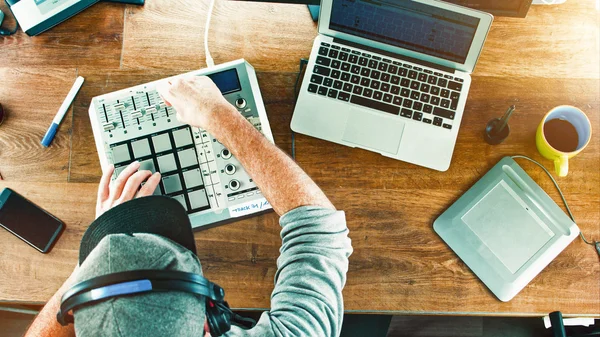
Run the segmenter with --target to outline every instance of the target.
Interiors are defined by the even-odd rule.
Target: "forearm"
[[[73,274],[61,287],[46,304],[36,317],[24,336],[27,337],[37,337],[41,336],[48,337],[71,337],[75,336],[75,333],[73,325],[71,325],[64,327],[57,322],[56,315],[59,310],[62,296],[74,283]]]
[[[310,205],[336,209],[321,190],[303,170],[286,154],[270,142],[261,134],[240,114],[234,108],[221,114],[218,121],[210,132],[224,145],[228,148],[244,167],[278,214],[282,215],[291,210],[301,206]]]

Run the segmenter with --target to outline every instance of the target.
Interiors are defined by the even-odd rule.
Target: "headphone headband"
[[[74,322],[73,316],[67,313],[79,305],[95,303],[107,298],[136,294],[153,291],[180,291],[205,296],[216,302],[223,302],[225,294],[221,287],[196,274],[177,271],[155,270],[134,270],[100,276],[77,284],[70,289],[62,296],[60,308],[56,318],[63,326]]]

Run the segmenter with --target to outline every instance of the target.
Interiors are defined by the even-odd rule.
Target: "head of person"
[[[186,212],[176,200],[166,197],[153,196],[135,199],[117,206],[103,214],[92,223],[82,238],[79,259],[79,269],[76,276],[76,285],[62,297],[61,313],[65,314],[67,295],[85,294],[86,303],[73,307],[74,325],[77,336],[113,335],[118,336],[202,336],[214,327],[206,322],[216,325],[218,330],[228,330],[230,311],[225,313],[222,289],[204,279],[200,262],[197,257],[195,244],[190,222]],[[140,275],[145,269],[158,272],[169,271],[190,273],[195,280],[206,281],[208,291],[218,301],[187,291],[161,289],[159,283],[170,289],[169,281],[150,283],[155,281],[139,280],[108,285],[106,281],[98,283],[98,277],[106,279],[134,271]],[[152,287],[149,292],[146,286]]]

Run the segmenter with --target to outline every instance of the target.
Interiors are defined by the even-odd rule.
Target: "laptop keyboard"
[[[462,87],[463,79],[413,65],[328,43],[321,43],[313,72],[308,87],[309,92],[330,98],[348,102],[439,127],[451,130],[452,124],[458,104]]]

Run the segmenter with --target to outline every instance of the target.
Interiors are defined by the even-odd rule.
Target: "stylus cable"
[[[208,12],[206,22],[204,36],[204,41],[205,53],[206,63],[208,67],[212,67],[215,66],[214,60],[213,59],[210,53],[208,45],[208,37],[211,19],[214,6],[215,0],[210,0]]]
[[[576,223],[575,219],[569,206],[565,198],[563,193],[558,184],[549,171],[541,164],[535,160],[526,156],[522,155],[515,155],[510,157],[514,159],[516,158],[520,158],[528,160],[536,164],[544,170],[555,186],[561,198],[570,217],[574,223]],[[590,245],[595,246],[597,252],[600,257],[600,242],[596,241],[590,242],[588,241],[580,230],[580,237],[586,244]]]

